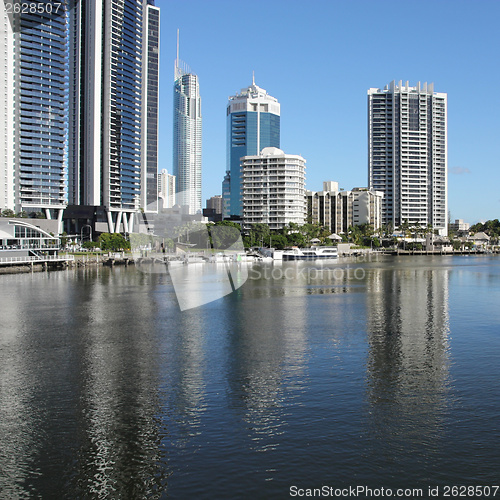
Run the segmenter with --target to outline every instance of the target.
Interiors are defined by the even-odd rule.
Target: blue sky
[[[232,0],[155,0],[161,10],[160,167],[172,171],[172,93],[174,60],[176,55],[176,30],[180,28],[180,56],[199,77],[202,101],[203,129],[203,207],[206,198],[220,193],[226,162],[226,99],[251,83],[253,70],[256,82],[281,103],[281,147],[287,154],[301,154],[307,161],[307,189],[321,190],[323,180],[337,180],[344,189],[367,186],[367,88],[381,88],[393,80],[408,80],[413,87],[418,81],[435,82],[435,91],[448,93],[448,191],[451,216],[471,223],[500,217],[500,93],[499,36],[500,0],[442,0],[411,2],[349,0],[275,0],[243,2]]]

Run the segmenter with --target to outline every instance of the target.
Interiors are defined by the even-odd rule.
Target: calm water
[[[238,291],[198,308],[180,312],[169,275],[144,274],[133,268],[98,269],[0,276],[0,498],[215,498],[288,498],[290,485],[308,488],[357,486],[405,488],[460,484],[485,485],[498,484],[500,463],[500,261],[498,257],[455,257],[382,258],[372,262],[339,262],[335,273],[317,272],[310,264],[292,263],[251,268],[249,280]]]

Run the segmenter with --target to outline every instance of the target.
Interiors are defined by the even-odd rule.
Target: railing
[[[0,258],[0,264],[9,264],[32,263],[52,262],[75,261],[74,256],[67,256],[63,257],[56,255],[50,255],[48,256],[30,256],[8,257]]]

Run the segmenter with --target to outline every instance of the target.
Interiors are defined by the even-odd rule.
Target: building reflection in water
[[[158,389],[158,341],[153,320],[156,310],[150,295],[142,285],[148,285],[154,288],[157,277],[115,271],[110,273],[102,281],[94,281],[92,287],[82,296],[77,297],[80,306],[76,309],[86,329],[81,338],[79,357],[79,428],[76,473],[72,479],[71,489],[82,492],[84,496],[103,498],[119,497],[140,498],[164,491],[168,471],[164,469],[163,458],[158,444],[163,434]]]
[[[449,284],[449,270],[441,268],[403,268],[395,270],[371,269],[367,277],[367,329],[369,349],[367,365],[367,396],[368,400],[367,431],[370,439],[378,440],[381,447],[386,448],[388,461],[397,456],[400,461],[406,453],[409,460],[414,455],[424,458],[436,448],[443,433],[443,420],[450,408],[449,351],[449,313],[448,306]],[[377,457],[373,457],[375,462],[383,460],[384,452],[377,446]]]
[[[244,422],[254,451],[271,451],[278,447],[285,429],[287,416],[284,410],[284,403],[298,397],[307,384],[306,366],[308,358],[307,323],[307,296],[303,294],[293,294],[293,287],[301,285],[292,279],[285,280],[275,279],[280,273],[266,275],[262,272],[260,282],[255,271],[248,274],[253,283],[240,289],[239,294],[233,300],[244,303],[244,307],[233,306],[237,320],[230,333],[228,381],[229,391],[229,405]],[[282,295],[289,295],[286,300],[282,300]]]

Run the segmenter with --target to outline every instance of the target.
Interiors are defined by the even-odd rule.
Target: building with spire
[[[187,206],[190,214],[196,214],[202,211],[201,189],[202,167],[202,124],[201,101],[198,77],[188,66],[179,59],[179,34],[178,32],[177,45],[177,57],[175,61],[174,86],[173,151],[173,174],[176,178],[176,203],[182,206]]]
[[[227,155],[226,176],[224,180],[226,184],[223,188],[224,198],[224,216],[243,216],[240,169],[240,159],[245,156],[259,155],[262,150],[267,147],[280,148],[280,105],[277,99],[271,96],[263,89],[257,86],[253,77],[251,86],[241,90],[239,94],[229,97],[227,108]],[[227,181],[231,189],[227,192]]]

